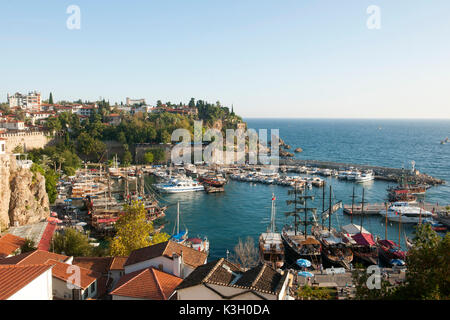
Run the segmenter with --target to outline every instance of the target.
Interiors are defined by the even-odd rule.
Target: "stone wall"
[[[6,152],[11,153],[14,148],[19,145],[23,146],[25,151],[38,148],[42,148],[50,144],[56,143],[56,139],[48,133],[42,132],[18,132],[16,133],[6,133],[0,134],[0,138],[7,139],[6,144]]]

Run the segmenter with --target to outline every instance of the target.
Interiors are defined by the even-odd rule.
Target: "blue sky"
[[[0,101],[6,101],[7,92],[39,90],[46,99],[51,91],[56,99],[96,99],[104,97],[112,102],[125,101],[125,97],[146,98],[152,105],[158,99],[175,103],[186,102],[192,97],[234,106],[236,112],[245,117],[408,118],[450,118],[450,0],[423,1],[419,0],[292,0],[268,1],[264,0],[114,1],[60,1],[17,1],[0,3]],[[81,12],[81,30],[70,30],[66,28],[67,6],[79,5]],[[372,4],[381,8],[381,30],[369,30],[366,25],[368,15],[366,10]]]

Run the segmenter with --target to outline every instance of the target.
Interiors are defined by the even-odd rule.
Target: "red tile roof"
[[[48,265],[54,265],[52,272],[53,277],[55,277],[61,280],[66,281],[70,280],[73,276],[74,272],[73,265],[50,259],[45,263]],[[99,273],[82,267],[77,266],[80,270],[80,282],[79,284],[82,289],[88,288],[95,280],[99,279],[103,276]]]
[[[204,264],[208,255],[204,252],[200,251],[194,249],[177,243],[169,240],[165,242],[157,244],[147,247],[136,250],[132,252],[124,265],[125,266],[132,265],[144,261],[158,257],[163,256],[172,260],[174,252],[178,255],[183,255],[183,259],[184,263],[188,265],[193,267],[197,267]]]
[[[50,259],[57,260],[63,262],[67,261],[70,258],[67,256],[58,254],[41,250],[36,250],[30,252],[24,253],[14,256],[8,258],[0,259],[0,265],[25,265],[40,264],[44,264]]]
[[[50,250],[51,241],[54,233],[57,227],[56,223],[47,223],[47,224],[42,236],[37,248],[40,250],[42,250],[46,251]]]
[[[0,238],[0,258],[3,258],[8,256],[18,249],[25,243],[25,239],[22,238],[11,234],[6,234]]]
[[[51,266],[43,264],[39,264],[37,265],[30,265],[22,266],[10,265],[0,266],[0,300],[5,300],[7,299],[17,292],[43,273],[51,268]]]
[[[171,296],[175,289],[183,280],[180,278],[156,269],[154,268],[147,268],[149,269],[140,270],[123,276],[119,281],[115,289],[109,294],[120,296],[154,300],[167,300]]]
[[[108,274],[109,270],[109,266],[110,266],[113,258],[111,257],[74,257],[72,264],[75,265],[103,274]]]
[[[113,257],[113,259],[110,266],[110,270],[124,270],[124,265],[128,258],[129,257]]]

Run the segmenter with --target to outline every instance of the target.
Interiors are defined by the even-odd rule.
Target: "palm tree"
[[[50,157],[44,154],[43,156],[42,154],[41,165],[45,171],[48,170],[50,164],[51,165],[52,163]]]

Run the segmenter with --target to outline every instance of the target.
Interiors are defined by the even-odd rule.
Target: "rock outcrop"
[[[294,152],[299,153],[303,152],[303,149],[299,147],[300,148],[296,148],[294,151]]]
[[[8,155],[0,155],[0,224],[3,229],[10,226],[23,225],[35,223],[40,221],[48,217],[50,213],[48,196],[45,187],[45,178],[39,173],[33,173],[31,170],[17,167],[14,156]]]

